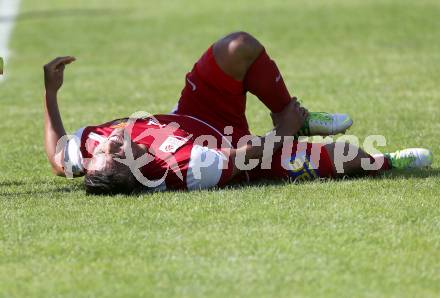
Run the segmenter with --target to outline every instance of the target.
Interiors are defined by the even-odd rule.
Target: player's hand
[[[308,111],[300,106],[300,104],[295,100],[291,100],[287,106],[279,113],[272,113],[271,115],[277,134],[281,136],[291,136],[297,133],[302,127],[308,115]]]
[[[67,56],[65,57],[60,57],[56,58],[44,66],[44,75],[46,92],[57,92],[63,84],[63,77],[64,73],[65,65],[69,64],[76,60],[73,56]]]
[[[302,107],[300,102],[298,101],[297,97],[293,97],[292,96],[291,101],[293,101],[295,106],[299,108],[299,114],[305,118],[306,118],[309,116],[309,112],[306,108]],[[277,113],[273,114],[273,113],[271,114],[272,118],[273,124],[275,127],[279,125],[280,124],[278,119],[281,117],[277,117]]]

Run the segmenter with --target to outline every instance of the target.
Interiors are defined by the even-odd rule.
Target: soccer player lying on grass
[[[295,97],[290,96],[275,62],[270,59],[263,46],[252,36],[243,32],[237,32],[220,39],[205,52],[186,76],[186,84],[182,91],[180,100],[172,114],[164,115],[139,115],[79,129],[73,138],[67,138],[57,104],[57,92],[62,85],[65,65],[75,61],[74,57],[59,57],[44,66],[46,95],[45,132],[45,144],[47,155],[55,174],[63,176],[85,176],[85,185],[87,193],[102,194],[130,193],[136,190],[149,188],[154,190],[177,189],[200,189],[224,185],[232,181],[264,179],[300,179],[327,178],[345,176],[371,175],[394,168],[418,168],[428,166],[432,163],[432,155],[427,149],[408,149],[389,154],[370,155],[349,143],[336,143],[324,144],[300,142],[292,137],[296,135],[331,135],[344,132],[353,124],[348,115],[309,112],[299,104]],[[270,109],[274,128],[263,137],[251,136],[245,115],[246,92],[256,95]]]

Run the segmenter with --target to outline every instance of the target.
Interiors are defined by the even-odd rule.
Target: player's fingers
[[[53,60],[46,65],[45,68],[46,69],[50,70],[54,70],[61,64],[66,65],[64,64],[69,64],[76,60],[76,58],[71,56],[65,56],[63,57],[58,57]]]
[[[55,68],[58,68],[62,66],[64,67],[64,65],[72,63],[74,60],[75,62],[75,58],[70,56],[65,56],[67,57],[59,57],[55,64]]]
[[[75,57],[71,56],[66,56],[68,57],[64,57],[64,59],[62,61],[63,64],[69,64],[75,61],[76,59]]]
[[[306,108],[302,107],[301,107],[303,115],[306,117],[308,116],[308,110]]]
[[[62,57],[58,57],[54,59],[53,60],[46,64],[44,68],[49,70],[54,69],[59,62],[61,58]]]
[[[66,59],[69,58],[70,57],[65,57],[67,58],[62,60],[61,59],[58,63],[55,68],[55,71],[59,72],[63,72],[65,68],[65,65],[68,64],[72,63],[75,60],[72,56],[73,60],[71,59]]]
[[[304,115],[303,113],[305,119],[306,118],[307,118],[309,114],[309,113],[305,108],[304,111]]]

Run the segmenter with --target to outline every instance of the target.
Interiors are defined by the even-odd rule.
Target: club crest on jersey
[[[173,153],[175,152],[188,141],[188,139],[183,137],[175,136],[169,136],[161,145],[159,148],[159,150],[165,153]]]

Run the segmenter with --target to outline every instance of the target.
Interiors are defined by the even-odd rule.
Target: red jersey
[[[221,152],[221,148],[230,148],[231,144],[220,132],[206,123],[193,117],[189,116],[170,114],[172,115],[157,115],[145,118],[131,120],[127,118],[114,120],[97,126],[87,126],[77,131],[74,138],[68,141],[65,147],[64,167],[70,167],[73,174],[77,175],[87,173],[88,160],[92,157],[96,147],[112,133],[114,129],[124,127],[129,134],[133,142],[144,145],[147,149],[147,163],[139,168],[139,172],[143,176],[137,179],[146,186],[161,190],[168,189],[201,189],[223,184],[231,177],[232,169],[225,155]]]

